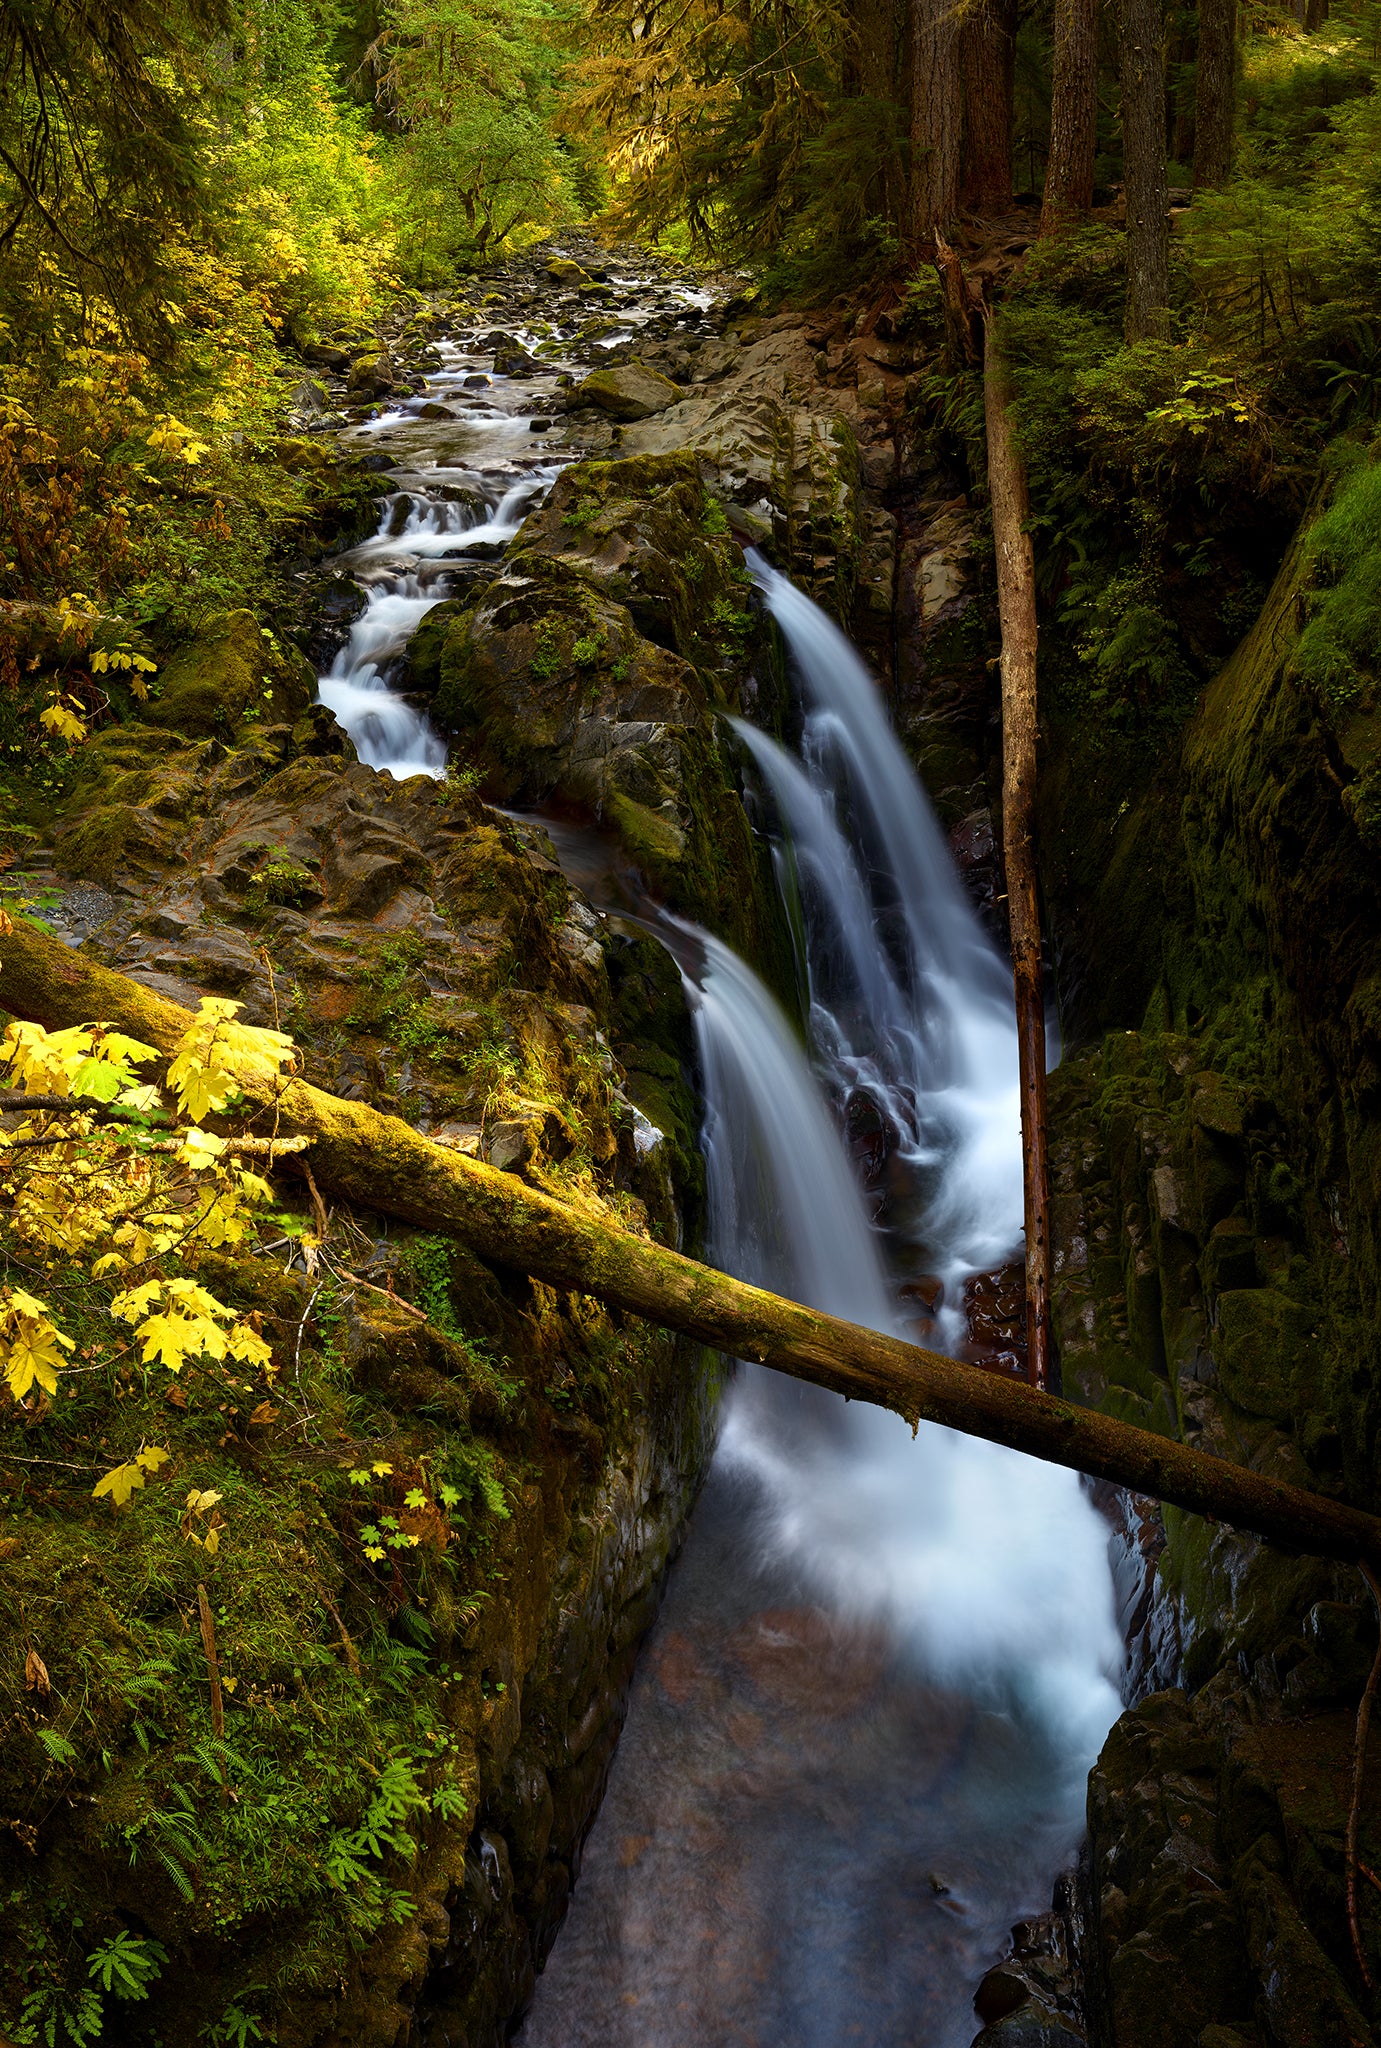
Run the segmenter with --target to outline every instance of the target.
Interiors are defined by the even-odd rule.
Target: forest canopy
[[[1174,718],[1256,604],[1326,442],[1366,434],[1381,404],[1379,101],[1381,16],[1307,1],[1305,15],[1224,0],[1171,10],[1144,0],[963,0],[679,0],[133,0],[5,0],[0,7],[0,355],[5,371],[0,507],[7,619],[0,660],[13,683],[34,633],[22,605],[69,605],[59,636],[74,674],[103,639],[155,655],[197,605],[246,601],[309,487],[261,463],[314,348],[362,348],[385,311],[474,275],[505,252],[577,222],[608,239],[635,234],[708,262],[754,265],[766,296],[818,304],[859,289],[889,292],[904,324],[943,343],[943,363],[919,393],[940,443],[963,463],[977,446],[977,391],[934,260],[948,245],[1026,252],[1005,294],[1007,343],[1036,491],[1041,586],[1080,689],[1115,723]]]

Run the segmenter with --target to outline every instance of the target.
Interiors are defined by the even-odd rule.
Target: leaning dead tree
[[[1046,1046],[1041,933],[1035,851],[1037,712],[1037,626],[1033,550],[1028,528],[1030,511],[1025,466],[1012,421],[1009,385],[995,331],[995,317],[989,312],[984,324],[984,379],[988,469],[1000,614],[1003,760],[1003,838],[1018,1035],[1023,1158],[1028,1364],[1032,1385],[1048,1389],[1051,1380],[1050,1209],[1046,1100]]]
[[[363,1208],[461,1239],[487,1260],[679,1331],[728,1354],[753,1359],[841,1394],[889,1408],[910,1421],[940,1424],[1239,1526],[1294,1550],[1381,1567],[1381,1519],[999,1376],[797,1305],[728,1277],[621,1227],[594,1203],[559,1202],[517,1180],[425,1138],[400,1119],[271,1073],[242,1076],[248,1098],[268,1108],[280,1133],[305,1138],[317,1186]],[[192,1021],[189,1012],[72,952],[46,932],[22,923],[0,941],[0,1006],[53,1029],[101,1018],[170,1053]]]

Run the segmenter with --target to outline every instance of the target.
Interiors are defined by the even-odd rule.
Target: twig
[[[294,1350],[294,1382],[298,1384],[300,1371],[300,1351],[303,1332],[316,1301],[324,1285],[323,1281],[317,1285],[310,1297],[306,1308],[297,1326]]]
[[[334,1603],[323,1587],[319,1584],[318,1588],[324,1603],[336,1624],[348,1665],[353,1675],[359,1677],[361,1670],[360,1660],[355,1646]]]
[[[30,1465],[54,1466],[59,1468],[91,1473],[99,1468],[93,1464],[77,1464],[67,1461],[42,1458],[26,1457],[6,1451],[0,1451],[0,1460]]]
[[[347,1269],[335,1267],[326,1261],[335,1278],[348,1284],[381,1295],[393,1305],[424,1322],[428,1320],[427,1313],[387,1288],[383,1288],[365,1281]]]
[[[1363,1947],[1358,1912],[1359,1841],[1367,1743],[1371,1713],[1381,1676],[1381,1638],[1379,1634],[1377,1650],[1357,1712],[1354,1754],[1353,1791],[1346,1832],[1346,1903],[1352,1945],[1364,1986],[1371,1993],[1374,1985]],[[1368,1565],[1359,1563],[1358,1567],[1371,1593],[1381,1629],[1381,1587]]]
[[[310,1165],[304,1159],[303,1166],[315,1219],[318,1227],[318,1236],[324,1243],[329,1230],[329,1219],[324,1203],[313,1176]],[[294,1150],[301,1149],[291,1140],[284,1141],[280,1149],[286,1150],[290,1147]]]
[[[224,1744],[224,1705],[217,1657],[214,1622],[204,1584],[198,1583],[197,1592],[201,1635],[210,1677],[212,1730],[216,1740]],[[222,1803],[229,1803],[229,1786],[223,1756],[218,1761]]]

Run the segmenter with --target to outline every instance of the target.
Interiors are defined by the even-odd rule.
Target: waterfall
[[[1119,1705],[1112,1677],[1120,1662],[1107,1564],[1107,1530],[1073,1473],[927,1424],[917,1434],[891,1414],[742,1365],[727,1403],[720,1458],[755,1482],[755,1539],[806,1576],[820,1599],[843,1618],[882,1623],[928,1672],[1038,1718],[1060,1752],[1071,1846],[1081,1827],[1082,1783]],[[900,1318],[856,1184],[803,1053],[767,990],[727,949],[702,936],[705,965],[689,988],[703,1073],[711,1258],[723,1269],[847,1319],[900,1334]],[[1020,1177],[1014,1146],[1006,1164]]]
[[[1040,1908],[1082,1833],[1085,1778],[1117,1710],[1120,1658],[1104,1525],[1074,1474],[927,1424],[915,1433],[890,1413],[742,1364],[727,1394],[718,1454],[648,1652],[569,1918],[522,2031],[523,2048],[692,2048],[731,2039],[758,2047],[969,2048],[973,1990],[1017,1914]],[[940,1281],[939,1343],[963,1347],[963,1282],[1011,1259],[1020,1245],[1023,1196],[1011,976],[970,907],[927,799],[892,731],[878,689],[846,639],[786,578],[749,556],[806,698],[799,759],[741,720],[735,727],[773,801],[782,836],[777,870],[800,909],[808,1047],[750,969],[719,942],[676,921],[669,939],[687,985],[703,1082],[709,1255],[721,1268],[862,1324],[905,1333],[897,1263]],[[891,1247],[871,1223],[832,1111],[860,1091],[873,1099],[890,1132],[894,1227]]]
[[[401,780],[418,773],[440,779],[446,772],[447,748],[422,712],[392,690],[388,674],[428,612],[451,594],[444,566],[478,547],[505,544],[516,535],[531,499],[548,486],[556,470],[545,467],[496,494],[483,477],[472,478],[476,505],[400,492],[385,497],[376,534],[340,560],[367,586],[366,605],[327,674],[318,678],[319,701],[327,705],[350,736],[362,763]]]

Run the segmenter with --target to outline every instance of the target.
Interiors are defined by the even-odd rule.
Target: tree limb
[[[611,1222],[597,1203],[558,1202],[503,1173],[425,1138],[400,1119],[294,1081],[284,1087],[265,1072],[261,1094],[277,1104],[283,1124],[312,1139],[314,1176],[340,1199],[464,1241],[489,1261],[681,1332],[715,1348],[892,1410],[912,1422],[932,1421],[1229,1523],[1295,1550],[1381,1567],[1381,1521],[1370,1514],[976,1368],[806,1308],[720,1274]],[[46,931],[19,921],[0,947],[0,1006],[54,1029],[100,1017],[118,1024],[170,1053],[193,1020],[183,1008],[68,949]]]

